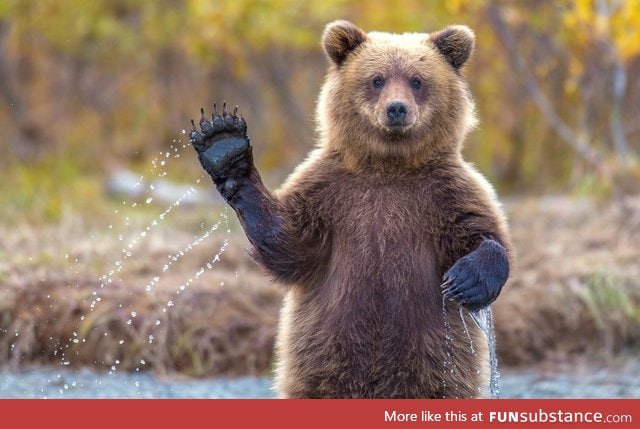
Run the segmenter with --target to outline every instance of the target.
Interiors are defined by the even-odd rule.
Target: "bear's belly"
[[[445,319],[433,249],[423,243],[410,243],[411,247],[403,250],[389,240],[384,243],[350,243],[349,248],[337,249],[323,282],[310,289],[294,288],[288,293],[281,316],[278,352],[277,386],[284,397],[402,397],[476,397],[479,384],[477,355],[472,352],[457,309],[447,304],[447,325]],[[471,337],[479,333],[469,325]]]

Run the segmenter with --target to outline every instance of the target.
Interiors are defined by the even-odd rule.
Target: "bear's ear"
[[[367,39],[366,33],[349,21],[343,20],[338,20],[328,24],[325,28],[322,38],[322,44],[325,52],[330,61],[337,66],[340,66],[351,52]]]
[[[450,64],[457,70],[461,68],[469,58],[474,48],[475,40],[475,36],[472,30],[466,26],[459,25],[450,26],[438,32],[430,34],[429,39],[445,57]]]

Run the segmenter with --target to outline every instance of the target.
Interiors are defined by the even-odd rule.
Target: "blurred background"
[[[519,260],[510,284],[495,305],[499,357],[506,368],[556,368],[581,362],[589,375],[594,361],[607,368],[637,366],[640,338],[640,0],[591,0],[492,2],[478,0],[385,2],[338,0],[311,1],[71,0],[6,0],[0,3],[0,258],[0,365],[13,371],[34,364],[97,368],[112,372],[140,371],[191,376],[268,375],[271,367],[273,341],[281,293],[245,255],[246,242],[231,210],[224,208],[191,152],[185,133],[203,105],[208,112],[213,101],[238,104],[249,125],[257,163],[269,188],[275,188],[313,146],[315,101],[327,67],[319,42],[323,27],[334,18],[350,19],[366,31],[432,32],[451,24],[468,24],[477,34],[476,52],[464,71],[476,100],[481,125],[467,139],[464,154],[496,186],[510,217]],[[624,395],[640,396],[640,386],[633,385]]]

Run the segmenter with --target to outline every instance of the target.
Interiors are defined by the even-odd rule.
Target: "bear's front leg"
[[[194,121],[192,120],[193,127],[189,135],[190,140],[197,153],[199,161],[206,172],[210,175],[221,195],[236,212],[249,240],[257,250],[263,253],[272,253],[275,248],[284,251],[282,242],[287,240],[282,235],[283,230],[281,218],[278,214],[276,201],[264,186],[253,162],[252,149],[247,133],[247,125],[244,119],[237,115],[237,106],[231,114],[224,103],[222,115],[217,113],[215,104],[211,120],[206,119],[201,108],[200,131],[196,130]]]
[[[470,311],[475,311],[489,305],[497,298],[509,275],[509,262],[506,250],[499,242],[493,239],[484,239],[476,249],[458,260],[445,274],[443,278],[443,296],[447,299],[452,299],[464,306]]]
[[[219,192],[237,214],[247,237],[253,246],[252,256],[260,263],[276,278],[285,283],[294,283],[304,278],[309,272],[303,268],[309,264],[304,258],[314,257],[314,253],[309,251],[305,243],[300,243],[300,238],[306,234],[295,226],[282,201],[278,201],[265,187],[253,162],[252,149],[247,133],[247,125],[244,119],[237,115],[237,109],[230,113],[224,105],[222,114],[218,114],[214,103],[214,112],[210,120],[204,117],[204,110],[200,122],[200,131],[196,130],[196,124],[192,121],[193,128],[188,136],[197,153],[200,163],[213,180]]]

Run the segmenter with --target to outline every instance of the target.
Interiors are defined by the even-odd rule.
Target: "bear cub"
[[[330,66],[317,103],[318,146],[274,194],[266,189],[254,164],[245,120],[225,106],[209,120],[202,115],[199,132],[194,125],[189,137],[203,166],[223,197],[235,211],[252,246],[251,255],[286,291],[280,319],[276,350],[276,388],[282,398],[476,398],[488,383],[486,339],[460,308],[473,311],[493,303],[508,278],[512,250],[507,223],[491,186],[461,155],[463,139],[476,123],[473,100],[461,71],[474,49],[475,34],[466,26],[451,26],[435,33],[367,33],[346,20],[327,24],[321,41]]]

